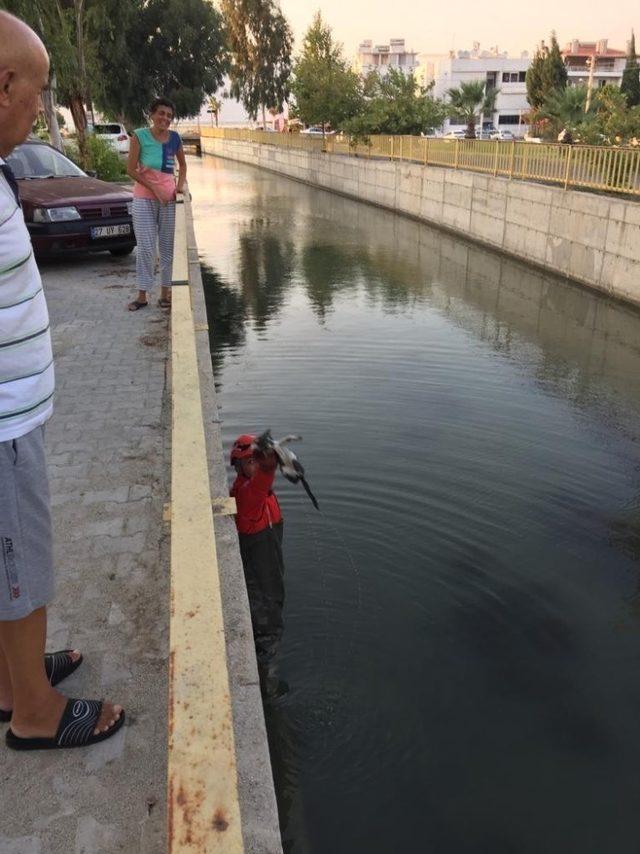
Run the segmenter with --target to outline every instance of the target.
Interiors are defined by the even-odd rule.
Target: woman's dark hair
[[[171,109],[174,117],[176,113],[176,109],[175,105],[172,101],[167,98],[161,97],[154,99],[150,106],[150,115],[152,114],[161,106],[167,107]]]

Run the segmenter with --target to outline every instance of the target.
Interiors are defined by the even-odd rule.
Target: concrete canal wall
[[[230,854],[282,854],[278,817],[245,583],[234,520],[235,501],[229,497],[221,434],[221,421],[212,368],[207,317],[190,201],[186,200],[176,209],[176,241],[172,279],[171,346],[170,366],[172,423],[171,458],[171,503],[167,508],[171,529],[171,600],[169,641],[168,850],[220,852]]]
[[[202,135],[202,152],[268,169],[309,184],[403,213],[483,244],[626,301],[640,305],[640,206],[637,202],[601,195],[468,172],[407,162],[349,157],[312,151],[213,138]]]

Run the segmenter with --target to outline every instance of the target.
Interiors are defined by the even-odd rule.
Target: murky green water
[[[324,515],[317,514],[300,488],[278,484],[286,519],[287,605],[281,672],[292,690],[267,712],[285,850],[297,854],[405,854],[637,854],[640,792],[640,451],[640,317],[637,313],[403,218],[245,167],[208,158],[189,165],[227,449],[236,433],[272,427],[275,435],[298,431],[305,437],[300,453]]]

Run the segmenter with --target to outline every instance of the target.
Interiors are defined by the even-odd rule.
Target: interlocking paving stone
[[[52,323],[57,385],[55,412],[45,431],[50,468],[57,578],[57,596],[49,611],[49,648],[78,645],[86,656],[82,667],[59,687],[71,696],[106,697],[127,707],[128,726],[105,744],[81,750],[24,754],[3,750],[0,766],[0,854],[36,854],[122,852],[157,854],[165,849],[168,610],[168,552],[162,514],[168,486],[168,403],[165,390],[168,349],[168,317],[154,306],[140,313],[127,312],[127,296],[135,290],[135,255],[119,260],[106,254],[40,265]],[[114,283],[131,289],[113,288]]]

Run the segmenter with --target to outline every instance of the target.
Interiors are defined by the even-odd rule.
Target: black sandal
[[[44,659],[45,671],[50,684],[53,687],[72,674],[82,663],[83,659],[82,654],[75,662],[70,655],[74,650],[63,650],[52,653],[45,654]],[[10,722],[12,715],[12,710],[4,710],[0,709],[0,722]]]
[[[160,298],[158,301],[158,306],[164,309],[165,308],[170,308],[171,306],[171,300],[168,300],[164,298]]]
[[[111,737],[123,726],[125,719],[124,709],[120,714],[120,718],[106,731],[95,735],[94,731],[102,710],[102,701],[76,699],[69,699],[62,715],[56,735],[52,738],[23,738],[16,736],[10,728],[6,734],[6,743],[9,748],[16,750],[37,750],[60,749],[89,746],[105,740]]]
[[[139,300],[134,300],[128,304],[128,310],[133,312],[148,306],[148,301],[143,302],[137,301]]]

